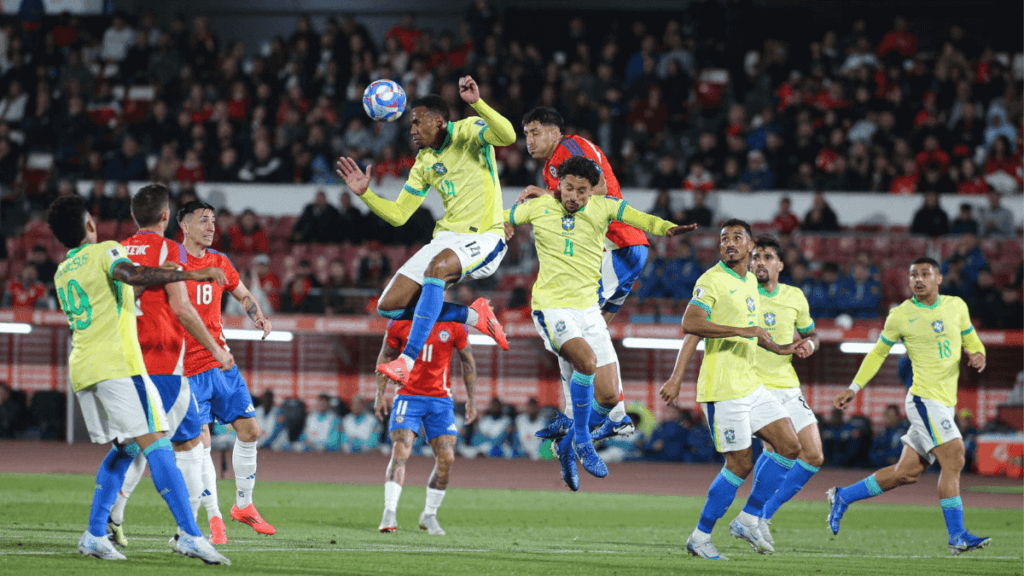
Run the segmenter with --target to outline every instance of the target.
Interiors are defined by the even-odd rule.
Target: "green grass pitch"
[[[687,556],[684,541],[697,520],[704,499],[689,497],[461,489],[453,487],[438,514],[448,536],[429,536],[416,525],[426,495],[422,486],[407,486],[399,507],[399,532],[389,535],[376,532],[383,505],[383,486],[268,482],[258,483],[255,496],[261,512],[277,529],[275,537],[259,537],[249,528],[228,520],[229,544],[219,548],[234,562],[231,567],[210,566],[172,554],[166,544],[174,521],[146,478],[127,507],[125,526],[129,539],[128,562],[106,562],[78,555],[74,547],[85,528],[94,480],[87,476],[0,474],[0,573],[73,575],[162,574],[233,571],[251,575],[344,574],[435,575],[484,574],[521,575],[668,574],[845,575],[986,575],[1021,574],[1024,563],[1024,517],[1021,510],[967,509],[965,522],[974,532],[995,538],[989,548],[951,559],[940,507],[860,504],[850,508],[839,536],[834,538],[825,525],[827,510],[825,502],[791,502],[777,514],[773,529],[777,553],[770,557],[756,555],[746,543],[728,536],[727,522],[741,509],[739,501],[715,529],[715,543],[730,562],[709,562]],[[230,510],[233,485],[225,480],[219,485],[223,511]]]

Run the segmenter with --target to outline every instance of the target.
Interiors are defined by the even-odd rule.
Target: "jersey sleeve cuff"
[[[884,336],[880,335],[879,338],[880,341],[891,347],[895,345],[895,341],[891,341],[884,337]]]
[[[971,333],[971,332],[975,330],[974,326],[973,325],[971,326],[965,330],[961,331],[961,335],[964,336]]]
[[[486,125],[482,127],[478,133],[478,138],[480,142],[483,146],[488,144],[484,138],[484,132],[490,127]]]
[[[108,274],[112,279],[113,277],[114,268],[122,262],[126,262],[130,264],[134,264],[127,258],[119,258],[112,263],[109,270]]]
[[[620,200],[620,204],[616,218],[616,220],[621,221],[625,210],[628,205],[625,200]],[[709,312],[710,314],[710,309]]]
[[[403,191],[407,192],[414,195],[422,197],[422,196],[426,196],[429,190],[429,186],[423,189],[415,189],[407,184],[403,186]]]
[[[515,218],[515,212],[519,205],[518,204],[514,205],[513,205],[509,212],[509,223],[514,226],[516,225]]]
[[[816,325],[813,321],[810,325],[804,328],[797,328],[798,332],[802,334],[805,334],[814,330]]]
[[[695,306],[703,310],[710,315],[711,313],[711,307],[704,303],[696,300],[690,300],[689,305]]]

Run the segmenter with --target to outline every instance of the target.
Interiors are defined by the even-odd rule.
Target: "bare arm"
[[[135,286],[145,286],[160,285],[189,280],[194,281],[213,281],[221,285],[227,281],[222,269],[210,267],[192,271],[183,271],[135,265],[128,261],[124,261],[115,265],[111,271],[111,276],[116,280]]]
[[[185,284],[178,281],[165,286],[170,306],[175,315],[184,328],[211,353],[221,365],[223,370],[228,370],[236,365],[232,355],[219,344],[206,328],[197,312],[190,302]]]
[[[272,332],[272,326],[270,321],[264,314],[255,298],[242,281],[239,281],[238,286],[231,293],[241,304],[247,315],[252,319],[256,326],[264,331],[263,340]]]
[[[682,381],[687,367],[698,345],[700,338],[692,334],[686,334],[679,352],[677,358],[672,374],[660,390],[660,395],[667,404],[672,404],[678,397]]]
[[[799,358],[806,358],[814,354],[820,347],[820,338],[813,329],[811,332],[804,334],[797,333],[797,338],[803,338],[803,341],[800,345],[796,353]]]
[[[683,328],[686,333],[705,338],[727,338],[732,337],[757,338],[759,346],[779,355],[790,355],[795,353],[804,340],[799,339],[788,345],[781,346],[774,342],[767,331],[760,326],[736,327],[728,326],[712,323],[707,319],[705,311],[697,306],[687,306],[683,321]]]
[[[475,360],[473,356],[471,346],[467,345],[464,349],[458,351],[459,357],[461,364],[462,374],[467,393],[466,414],[465,424],[470,424],[476,420],[477,414],[475,404],[475,385],[476,375]]]
[[[378,388],[374,404],[374,411],[378,420],[383,422],[386,415],[387,415],[385,398],[384,397],[387,385],[391,381],[388,377],[378,372],[377,371],[376,376]],[[400,351],[389,347],[386,336],[377,360],[378,365],[387,363],[398,357]]]

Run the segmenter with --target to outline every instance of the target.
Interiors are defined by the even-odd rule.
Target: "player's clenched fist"
[[[478,86],[471,76],[465,76],[459,79],[459,87],[460,97],[467,103],[472,105],[473,104],[480,100],[480,94]]]

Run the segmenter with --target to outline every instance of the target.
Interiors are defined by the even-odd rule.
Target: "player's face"
[[[524,132],[526,137],[527,149],[533,158],[545,161],[551,157],[561,137],[561,131],[555,126],[550,126],[542,125],[539,121],[534,121],[524,126]]]
[[[410,133],[413,145],[418,150],[428,147],[434,147],[436,141],[440,133],[442,127],[445,123],[442,117],[424,107],[418,107],[413,109],[410,118]]]
[[[751,240],[744,227],[740,226],[730,226],[722,229],[720,235],[720,253],[724,262],[730,266],[739,263],[749,256],[751,249]]]
[[[560,179],[559,184],[560,200],[564,208],[571,214],[576,212],[585,206],[593,188],[589,181],[582,177],[573,175],[569,175]]]
[[[755,275],[759,283],[777,282],[780,273],[784,266],[774,247],[755,247],[751,260],[751,268]]]
[[[212,210],[204,209],[192,213],[183,223],[182,227],[186,237],[190,241],[205,248],[212,246],[215,230],[215,216]]]
[[[910,267],[909,276],[910,284],[913,292],[919,299],[923,297],[930,297],[937,295],[943,278],[940,272],[934,269],[932,265],[927,263],[923,264],[915,264]]]

